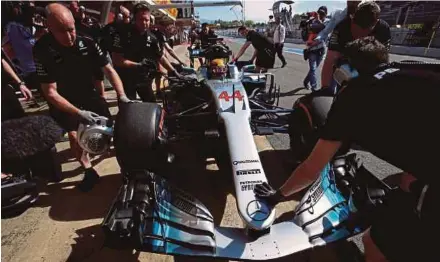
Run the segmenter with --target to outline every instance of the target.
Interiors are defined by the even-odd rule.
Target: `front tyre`
[[[155,170],[166,163],[166,155],[162,150],[161,145],[165,138],[164,121],[164,113],[160,106],[154,103],[130,103],[121,105],[115,122],[114,135],[114,145],[116,153],[116,157],[121,169],[127,172],[134,170]]]

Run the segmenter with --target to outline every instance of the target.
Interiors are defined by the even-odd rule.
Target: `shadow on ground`
[[[59,163],[64,164],[77,161],[73,154],[72,149],[71,151],[70,147],[58,152],[57,153],[57,161],[59,161]],[[100,155],[92,159],[92,166],[96,166],[104,160],[115,156],[115,149],[112,147],[108,152],[102,155]],[[65,179],[75,177],[83,173],[85,169],[80,166],[76,168],[68,171],[63,172],[62,174],[62,178]]]
[[[302,96],[306,94],[302,93],[298,94],[299,91],[304,90],[308,90],[304,87],[299,87],[297,88],[296,88],[290,91],[282,93],[280,93],[280,97],[294,96],[294,95],[298,96]]]
[[[98,261],[117,262],[121,261],[128,262],[135,262],[139,261],[139,252],[134,251],[129,249],[123,250],[115,250],[104,246],[104,235],[100,224],[80,229],[75,231],[76,235],[74,238],[75,242],[72,246],[72,251],[67,260],[69,262],[74,262],[79,261],[83,262],[90,261]]]
[[[122,183],[122,179],[120,174],[110,174],[112,175],[101,176],[99,182],[94,189],[86,193],[81,192],[75,187],[79,182],[63,182],[47,185],[43,190],[48,195],[41,195],[35,206],[40,207],[50,207],[49,214],[50,218],[57,221],[79,221],[99,218],[103,218],[112,201],[115,196],[118,189]]]

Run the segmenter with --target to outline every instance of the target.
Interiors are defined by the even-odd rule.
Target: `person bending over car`
[[[134,6],[133,14],[134,16],[134,24],[127,25],[124,31],[116,31],[112,36],[112,45],[110,49],[115,67],[118,72],[121,76],[127,95],[130,99],[136,99],[136,93],[138,93],[142,101],[147,102],[155,102],[156,100],[152,88],[152,84],[158,70],[158,64],[160,63],[169,71],[180,77],[176,70],[163,55],[163,51],[157,38],[150,30],[150,24],[151,12],[147,5],[143,3],[139,3]]]
[[[328,47],[328,51],[325,58],[321,74],[321,82],[322,88],[330,87],[336,94],[336,83],[333,79],[333,67],[338,59],[340,57],[345,45],[349,42],[362,37],[369,36],[374,36],[377,40],[383,44],[389,49],[391,41],[391,34],[389,25],[383,20],[379,18],[381,10],[378,4],[372,1],[370,1],[359,4],[353,16],[349,15],[337,25],[329,39]],[[353,5],[349,5],[350,9],[348,10],[353,10]]]
[[[263,71],[267,71],[267,69],[273,68],[275,61],[275,55],[276,51],[273,42],[263,35],[258,33],[254,30],[250,30],[243,26],[238,29],[238,33],[246,38],[246,41],[232,61],[235,62],[244,54],[248,47],[252,44],[255,50],[253,58],[251,60],[256,56],[256,61],[255,63],[257,72]]]
[[[89,124],[93,124],[98,116],[111,117],[106,101],[96,90],[94,86],[94,72],[101,69],[115,88],[120,102],[125,103],[130,102],[124,92],[120,78],[111,66],[98,45],[90,38],[77,36],[73,17],[71,12],[63,5],[56,3],[47,5],[48,19],[48,28],[50,32],[37,41],[33,51],[38,75],[42,90],[49,104],[49,112],[54,119],[68,134],[71,147],[77,159],[85,170],[84,178],[79,186],[80,190],[86,191],[91,190],[93,186],[98,180],[99,176],[92,166],[87,154],[79,146],[77,138],[77,132],[79,121]]]
[[[440,73],[428,70],[400,69],[391,67],[388,63],[388,48],[373,37],[366,37],[350,42],[345,48],[344,52],[352,68],[358,72],[359,76],[352,79],[341,89],[332,106],[325,125],[320,131],[320,138],[306,160],[300,165],[280,188],[276,190],[266,183],[256,186],[255,192],[258,197],[265,199],[271,204],[275,204],[287,197],[308,187],[318,178],[319,173],[332,159],[343,143],[353,143],[404,171],[400,178],[400,190],[394,191],[388,196],[389,202],[363,237],[367,261],[437,261],[431,255],[439,241],[432,241],[432,236],[437,237],[439,216],[434,210],[438,206],[439,194],[438,154],[433,151],[440,147],[440,125],[432,123],[440,117],[439,103],[440,99]]]
[[[158,40],[161,49],[167,51],[172,57],[178,61],[180,65],[185,66],[186,66],[184,62],[179,58],[173,49],[169,44],[167,38],[164,33],[160,31],[158,27],[153,27],[152,32]],[[157,94],[161,93],[160,89],[162,80],[162,75],[158,75],[155,79],[156,93]],[[159,64],[159,71],[162,72],[164,71],[164,67]],[[169,61],[166,55],[163,57]]]

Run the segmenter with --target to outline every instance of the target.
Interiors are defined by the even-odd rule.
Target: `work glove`
[[[139,67],[144,68],[153,68],[155,67],[155,63],[152,61],[148,59],[144,58],[139,64]]]
[[[80,120],[81,122],[86,124],[91,125],[95,123],[96,123],[100,116],[97,114],[93,112],[89,111],[82,110],[77,114],[79,115],[81,119]]]
[[[175,77],[179,79],[186,79],[185,76],[182,75],[175,70],[176,71],[171,71],[169,74],[170,77]]]
[[[264,182],[264,183],[256,185],[254,189],[254,192],[256,196],[267,201],[267,203],[273,206],[274,206],[278,203],[284,200],[285,198],[281,193],[281,192],[278,188],[278,190],[273,189],[267,182]]]
[[[119,97],[119,102],[122,103],[136,103],[141,102],[136,100],[130,100],[126,95],[122,95],[124,96]]]
[[[144,58],[139,64],[138,62],[138,67],[141,72],[148,73],[148,72],[153,74],[158,71],[158,69],[156,64],[154,61]]]

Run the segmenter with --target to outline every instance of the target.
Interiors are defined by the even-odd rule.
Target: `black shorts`
[[[256,66],[263,68],[269,69],[274,67],[275,59],[275,51],[271,51],[269,50],[268,52],[264,51],[259,51],[257,52],[256,61]]]
[[[377,219],[373,223],[370,231],[371,237],[374,242],[381,251],[390,262],[399,261],[438,261],[438,251],[435,252],[438,241],[438,224],[440,220],[436,219],[420,219],[415,210],[417,200],[415,196],[409,193],[402,192],[390,202]],[[439,215],[433,215],[439,217]]]
[[[67,100],[78,108],[82,110],[90,111],[102,116],[106,117],[111,120],[112,119],[111,114],[109,110],[108,105],[105,99],[96,93],[90,93],[92,94],[82,96],[82,97],[79,101],[75,101]],[[79,121],[79,116],[70,114],[62,111],[50,104],[49,108],[49,112],[52,118],[67,132],[74,131],[78,131]]]

